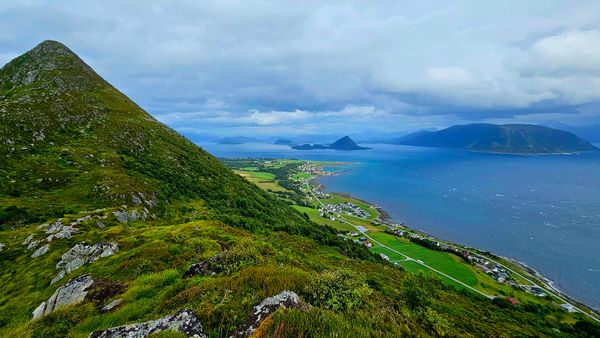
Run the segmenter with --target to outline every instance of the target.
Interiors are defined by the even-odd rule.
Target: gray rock
[[[4,243],[0,243],[0,252],[4,250],[6,246]]]
[[[31,258],[35,258],[45,254],[49,249],[49,244],[45,244],[36,250],[31,256]]]
[[[64,226],[59,222],[54,222],[51,226],[44,231],[50,235],[46,239],[47,242],[51,242],[54,239],[62,239],[71,238],[73,234],[78,231],[72,226]]]
[[[117,307],[121,304],[122,300],[121,298],[116,298],[118,299],[115,299],[108,304],[103,307],[102,306],[101,312],[107,312],[111,311]]]
[[[39,318],[52,312],[57,309],[83,301],[87,293],[88,288],[93,284],[93,280],[91,276],[87,275],[82,275],[70,280],[58,288],[52,296],[47,301],[40,304],[33,312],[33,319]]]
[[[39,240],[35,240],[35,241],[30,242],[27,247],[27,250],[30,251],[31,251],[37,248],[39,244],[40,241]]]
[[[142,208],[141,212],[136,209],[131,210],[129,211],[125,208],[120,209],[122,210],[114,211],[113,214],[119,223],[126,223],[131,221],[144,220],[149,216],[149,212],[146,208]]]
[[[105,227],[104,223],[98,220],[96,220],[96,226],[101,229],[104,229]]]
[[[79,225],[83,222],[92,218],[92,216],[91,215],[87,215],[81,218],[77,219],[69,224],[72,226],[76,226]]]
[[[190,337],[203,338],[207,337],[203,332],[202,326],[199,320],[191,310],[187,309],[182,309],[173,315],[142,323],[131,324],[112,328],[105,330],[92,332],[88,338],[108,338],[125,337],[129,338],[146,337],[154,333],[170,330],[182,333]]]
[[[22,243],[22,245],[27,245],[31,242],[34,237],[34,234],[30,234]]]
[[[280,308],[299,308],[304,309],[305,305],[300,300],[296,293],[289,291],[284,291],[277,295],[264,299],[261,303],[254,307],[251,314],[241,326],[229,337],[231,338],[250,337],[259,326],[263,320]]]
[[[78,244],[62,255],[61,260],[56,264],[57,269],[61,269],[60,273],[50,282],[53,284],[69,273],[88,263],[94,262],[99,259],[113,255],[114,253],[118,251],[118,244],[113,242],[101,242],[91,246],[83,243]]]

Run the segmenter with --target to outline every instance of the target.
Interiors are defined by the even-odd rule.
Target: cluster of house
[[[345,238],[352,238],[352,240],[356,243],[361,244],[369,248],[373,246],[373,244],[364,237],[357,237],[362,235],[360,234],[362,233],[354,232],[350,232],[346,234],[347,237]]]
[[[313,166],[312,164],[308,163],[304,163],[298,167],[299,170],[303,172],[308,173],[314,176],[324,176],[331,175],[334,173],[326,171],[322,170],[322,168]]]
[[[344,202],[346,203],[332,204],[326,204],[318,210],[321,216],[326,217],[326,215],[335,213],[340,214],[344,214],[365,219],[369,217],[369,213],[364,210],[355,204],[350,202]]]
[[[511,277],[506,269],[502,266],[496,264],[487,260],[483,257],[478,255],[468,255],[467,259],[480,269],[493,278],[497,281],[501,283],[507,282]],[[510,283],[514,283],[511,280]]]

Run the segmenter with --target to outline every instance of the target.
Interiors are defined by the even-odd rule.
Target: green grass
[[[348,232],[356,231],[353,227],[345,223],[338,221],[333,221],[328,218],[320,216],[318,210],[312,207],[308,207],[295,205],[293,207],[301,213],[305,213],[309,215],[311,221],[321,225],[328,225],[339,231]]]
[[[405,239],[400,239],[394,236],[388,234],[382,233],[369,232],[368,234],[379,242],[412,258],[423,261],[426,264],[470,286],[477,287],[477,277],[472,268],[466,264],[457,261],[451,257],[451,254],[438,251],[431,250],[409,241]],[[402,265],[409,264],[417,264],[413,262],[403,262]]]

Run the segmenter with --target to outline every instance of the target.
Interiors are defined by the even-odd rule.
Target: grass
[[[379,242],[412,258],[423,261],[426,264],[446,274],[455,278],[468,285],[473,287],[477,286],[477,277],[472,268],[466,264],[453,259],[452,254],[431,250],[417,244],[412,243],[405,239],[401,239],[388,234],[377,232],[369,232],[369,235]],[[400,262],[403,266],[416,264],[418,269],[425,271],[432,271],[414,262]]]
[[[328,225],[339,231],[346,232],[351,232],[356,230],[353,227],[345,223],[338,221],[333,221],[328,218],[320,216],[318,210],[314,209],[316,208],[302,206],[294,205],[294,208],[302,213],[306,213],[309,217],[311,221],[321,225]]]

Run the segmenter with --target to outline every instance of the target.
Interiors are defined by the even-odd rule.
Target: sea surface
[[[434,236],[486,250],[521,261],[537,270],[553,281],[556,288],[595,309],[600,311],[600,153],[526,156],[478,153],[456,150],[373,144],[371,150],[346,152],[330,150],[296,151],[285,146],[265,145],[229,145],[201,144],[205,149],[219,157],[291,158],[349,162],[345,165],[328,168],[334,170],[352,169],[339,175],[320,178],[328,191],[345,192],[379,205],[385,209],[395,221],[426,232]]]

